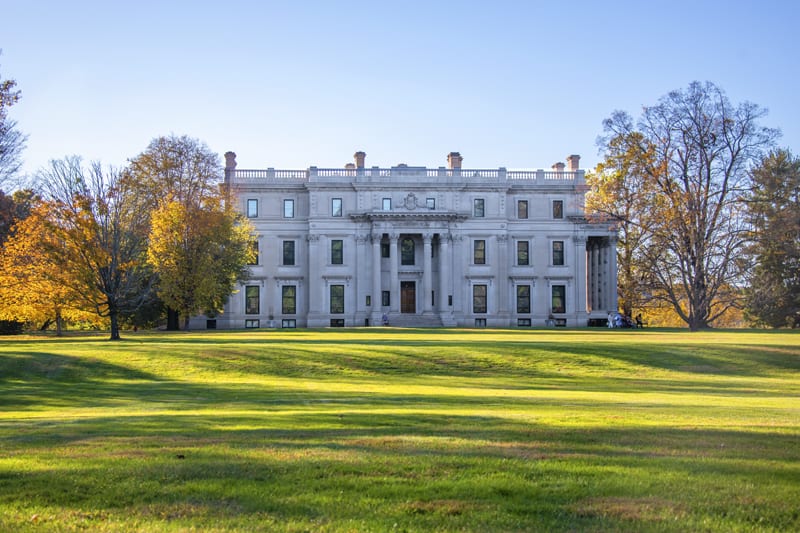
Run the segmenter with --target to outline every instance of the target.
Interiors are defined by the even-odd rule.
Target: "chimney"
[[[363,169],[365,166],[365,161],[366,153],[362,151],[359,151],[354,154],[355,164],[355,165],[357,169]]]
[[[356,168],[355,164],[353,163],[347,163],[344,168],[347,170],[355,170]]]
[[[559,173],[563,173],[565,166],[566,165],[562,162],[558,162],[554,164],[553,164],[551,168],[556,172]]]
[[[579,170],[579,166],[580,156],[578,155],[571,155],[567,157],[567,171],[575,171]]]
[[[463,159],[459,152],[450,152],[447,156],[449,169],[462,169],[462,163]]]
[[[231,183],[235,173],[235,169],[237,165],[236,160],[236,155],[233,151],[229,151],[224,154],[225,160],[224,181],[227,185]]]

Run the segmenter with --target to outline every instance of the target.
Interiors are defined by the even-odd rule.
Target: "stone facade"
[[[232,295],[224,313],[216,318],[196,317],[194,327],[242,328],[251,327],[407,326],[511,327],[578,326],[604,321],[609,311],[616,311],[616,232],[608,225],[587,222],[583,210],[586,187],[578,156],[572,156],[548,170],[521,171],[461,169],[462,157],[457,151],[447,155],[448,167],[430,168],[399,165],[391,168],[365,167],[365,154],[357,151],[354,162],[341,169],[274,170],[236,170],[235,153],[226,153],[225,184],[230,188],[231,198],[252,221],[259,253],[248,280]]]

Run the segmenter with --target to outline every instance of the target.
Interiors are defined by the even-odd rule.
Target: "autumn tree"
[[[650,211],[647,204],[653,200],[654,191],[647,177],[646,168],[652,156],[652,149],[642,153],[630,147],[644,145],[640,132],[630,133],[630,138],[620,135],[609,140],[606,147],[605,160],[598,164],[595,170],[587,175],[587,183],[591,188],[586,199],[586,211],[594,221],[606,221],[617,228],[618,301],[623,313],[628,316],[634,316],[634,310],[639,310],[647,303],[649,291],[646,282],[648,268],[642,252],[651,236]]]
[[[708,327],[731,307],[742,305],[742,287],[747,265],[739,258],[749,236],[746,210],[742,199],[750,187],[749,171],[778,136],[777,130],[760,126],[758,122],[767,112],[749,101],[733,106],[722,90],[713,84],[694,82],[687,89],[674,91],[660,99],[656,105],[645,108],[636,123],[626,112],[616,112],[604,122],[605,135],[600,141],[606,156],[618,152],[628,154],[637,160],[636,169],[648,182],[648,191],[641,209],[647,212],[649,238],[640,251],[652,297],[666,301],[693,331]]]
[[[9,183],[13,185],[22,164],[21,155],[25,146],[26,138],[17,128],[17,123],[8,117],[8,109],[19,101],[21,92],[16,88],[16,82],[12,79],[3,80],[0,76],[0,189],[6,188]]]
[[[170,136],[154,139],[144,152],[130,162],[127,177],[138,191],[145,212],[152,212],[148,258],[159,278],[158,294],[169,307],[181,312],[187,328],[190,315],[205,311],[219,312],[238,281],[246,276],[250,252],[250,226],[226,201],[226,195],[220,184],[222,173],[219,157],[198,140],[183,136]]]
[[[50,167],[41,173],[46,203],[47,227],[53,238],[43,243],[44,252],[57,259],[67,275],[65,281],[69,290],[78,300],[94,309],[98,316],[107,317],[110,324],[112,340],[120,339],[119,319],[127,313],[131,313],[145,301],[148,295],[152,273],[146,261],[147,213],[143,212],[135,190],[113,170],[103,171],[99,163],[95,163],[86,168],[78,157],[73,157],[51,162]]]
[[[11,320],[31,323],[44,330],[54,322],[57,335],[61,335],[65,321],[97,322],[97,317],[89,310],[79,307],[80,300],[71,292],[72,283],[68,278],[70,270],[63,268],[62,255],[51,252],[60,248],[53,233],[48,229],[49,205],[43,204],[34,208],[30,215],[17,221],[10,236],[0,251],[0,320]]]
[[[755,263],[747,295],[747,315],[758,323],[773,327],[800,327],[800,158],[793,157],[789,150],[777,150],[768,154],[752,173],[754,186],[748,200],[753,231],[753,243],[749,250]]]
[[[184,318],[184,327],[188,329],[190,317],[202,313],[220,313],[227,298],[234,290],[236,283],[247,276],[247,265],[251,259],[251,228],[243,218],[219,197],[209,197],[201,204],[169,200],[161,203],[153,214],[148,253],[148,257],[159,277],[159,294],[166,304],[179,311]]]

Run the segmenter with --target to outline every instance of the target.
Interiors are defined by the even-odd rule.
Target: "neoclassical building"
[[[605,322],[608,312],[617,310],[615,232],[608,224],[593,223],[584,216],[585,179],[576,154],[547,170],[465,169],[459,152],[448,154],[448,167],[430,168],[401,164],[390,168],[366,167],[364,152],[355,153],[355,162],[340,169],[275,170],[237,170],[235,153],[227,152],[225,182],[237,204],[254,225],[258,258],[251,266],[251,276],[230,299],[223,314],[206,321],[205,327],[231,328],[365,326],[388,325],[396,326],[527,327],[586,325]]]

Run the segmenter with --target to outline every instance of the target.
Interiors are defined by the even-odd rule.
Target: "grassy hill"
[[[373,330],[297,330],[163,334],[137,333],[116,344],[97,337],[0,337],[0,531],[258,531],[800,531],[800,334],[789,332],[720,332],[581,330]]]

